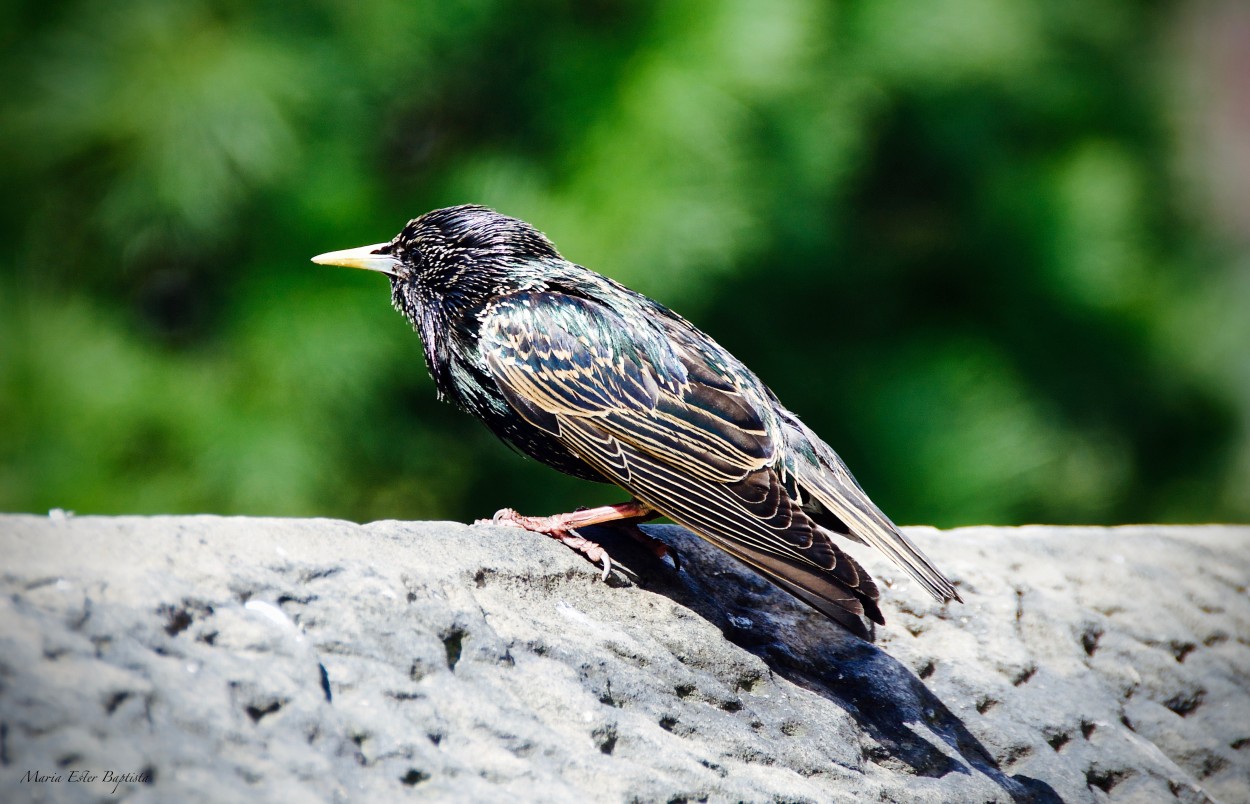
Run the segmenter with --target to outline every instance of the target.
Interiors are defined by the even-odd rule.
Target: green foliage
[[[434,400],[416,337],[392,310],[380,278],[311,265],[313,253],[389,239],[408,218],[447,203],[482,202],[542,227],[566,255],[674,306],[739,355],[847,459],[873,497],[899,521],[937,524],[1242,519],[1250,515],[1250,379],[1244,369],[1249,289],[1191,211],[1180,206],[1163,46],[1172,11],[1106,1],[1035,3],[1019,0],[707,2],[318,2],[300,5],[203,0],[76,0],[0,11],[0,179],[0,489],[0,509],[317,515],[360,519],[486,516],[503,505],[540,513],[616,499],[616,492],[562,477],[510,453],[475,422]]]

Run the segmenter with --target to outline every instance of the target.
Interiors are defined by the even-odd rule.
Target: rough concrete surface
[[[0,516],[0,799],[7,801],[189,800],[674,801],[1250,801],[1250,527],[1194,527],[909,529],[914,538],[958,584],[967,604],[938,605],[884,560],[859,553],[883,585],[886,618],[874,645],[859,641],[676,527],[651,529],[681,551],[680,572],[612,529],[594,531],[623,567],[607,584],[583,558],[551,540],[507,528],[441,523],[182,517],[74,517]]]

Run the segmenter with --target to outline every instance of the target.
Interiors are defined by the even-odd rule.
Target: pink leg
[[[491,520],[478,520],[482,523],[491,522],[547,535],[584,554],[594,562],[602,562],[604,581],[611,572],[611,559],[602,546],[575,533],[575,529],[584,526],[629,520],[642,521],[659,515],[644,504],[636,501],[631,502],[598,507],[544,517],[523,516],[512,509],[503,509],[497,512]],[[668,548],[662,543],[648,537],[636,528],[630,533],[646,544],[661,558],[668,553]]]

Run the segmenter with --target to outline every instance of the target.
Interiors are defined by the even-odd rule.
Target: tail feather
[[[869,545],[879,550],[910,575],[936,599],[945,602],[952,600],[963,602],[953,584],[936,568],[928,557],[880,511],[865,497],[861,498],[866,505],[857,505],[850,499],[839,507],[840,498],[823,499],[823,495],[817,495],[830,510],[851,528],[853,532]]]
[[[936,599],[943,602],[954,600],[963,602],[954,586],[869,498],[856,481],[840,457],[790,411],[779,408],[790,454],[803,457],[792,464],[795,478],[812,503],[816,503],[847,528],[846,536],[876,548],[913,578]]]

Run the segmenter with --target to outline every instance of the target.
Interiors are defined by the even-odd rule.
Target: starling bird
[[[750,566],[781,587],[863,638],[869,636],[862,617],[883,625],[878,588],[863,567],[835,544],[838,536],[878,548],[940,601],[960,600],[956,589],[864,493],[841,459],[736,358],[676,313],[604,276],[565,260],[543,234],[527,223],[478,205],[438,209],[413,220],[390,242],[319,255],[313,262],[374,270],[390,277],[393,304],[421,336],[427,366],[440,396],[483,421],[502,441],[555,469],[580,478],[616,484],[632,494],[631,502],[549,517],[526,517],[505,509],[494,520],[545,533],[611,566],[603,548],[575,534],[576,527],[611,521],[637,522],[663,514]]]

